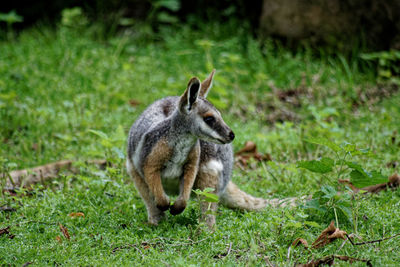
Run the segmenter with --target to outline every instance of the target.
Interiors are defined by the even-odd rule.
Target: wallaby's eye
[[[203,119],[205,123],[210,124],[214,123],[215,122],[215,118],[212,116],[206,116],[208,117],[204,117]]]

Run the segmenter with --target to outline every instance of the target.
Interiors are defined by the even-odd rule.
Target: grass
[[[10,226],[14,239],[0,235],[0,263],[6,265],[21,265],[30,261],[35,265],[130,265],[134,264],[157,265],[266,265],[266,259],[275,264],[287,266],[332,254],[340,254],[369,259],[376,266],[395,266],[400,252],[398,238],[354,248],[348,243],[339,251],[342,242],[336,241],[320,249],[307,251],[300,247],[293,248],[288,258],[287,253],[290,243],[300,236],[311,243],[335,216],[331,208],[341,208],[340,200],[350,205],[351,216],[338,215],[339,228],[358,235],[364,242],[400,233],[399,190],[347,199],[342,195],[332,197],[327,205],[330,211],[324,214],[302,207],[297,208],[267,209],[261,212],[242,212],[219,207],[216,232],[208,232],[198,221],[199,205],[193,198],[184,214],[174,217],[170,216],[157,227],[147,226],[145,208],[124,169],[124,155],[127,131],[135,119],[148,104],[161,97],[181,94],[189,78],[194,75],[204,79],[212,67],[218,70],[209,98],[219,109],[237,136],[233,145],[236,152],[248,140],[255,142],[260,152],[270,154],[274,161],[261,163],[251,162],[249,170],[234,169],[233,179],[243,190],[257,196],[281,198],[314,194],[329,186],[339,191],[347,190],[337,183],[337,173],[317,174],[296,167],[298,161],[316,159],[322,156],[336,158],[335,153],[324,147],[304,142],[309,137],[323,137],[340,144],[347,141],[359,148],[370,148],[375,155],[371,157],[354,156],[351,160],[359,162],[367,170],[379,170],[385,177],[399,170],[386,165],[399,160],[400,96],[394,89],[390,97],[384,98],[380,92],[392,86],[388,84],[378,84],[372,70],[363,68],[357,59],[349,62],[340,57],[318,57],[305,48],[293,53],[269,40],[261,45],[241,30],[236,31],[219,25],[210,25],[204,29],[195,31],[185,27],[179,30],[164,28],[155,37],[156,41],[138,34],[121,35],[99,42],[88,30],[77,31],[61,27],[56,32],[45,27],[23,31],[16,41],[0,43],[0,157],[3,171],[31,167],[63,159],[81,160],[107,157],[115,166],[103,171],[80,164],[81,175],[62,175],[58,180],[46,185],[38,185],[32,190],[22,189],[15,193],[4,191],[0,199],[0,205],[15,208],[13,212],[0,211],[0,229]],[[108,142],[91,133],[90,129],[105,132],[113,142]],[[66,241],[59,229],[59,222],[68,229],[72,239]],[[85,217],[71,218],[70,212],[83,212]],[[348,179],[349,171],[339,177]]]

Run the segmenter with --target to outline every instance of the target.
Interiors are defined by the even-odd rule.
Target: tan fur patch
[[[268,202],[268,200],[254,197],[246,193],[241,190],[231,181],[230,181],[227,186],[222,198],[222,201],[227,207],[232,208],[236,208],[248,210],[258,210],[262,209],[267,206]]]
[[[163,137],[155,144],[151,152],[147,157],[144,164],[143,169],[144,178],[151,192],[154,196],[156,203],[161,209],[167,209],[169,206],[169,198],[165,193],[161,181],[161,171],[164,164],[168,159],[172,151]]]
[[[164,212],[159,210],[157,207],[151,194],[148,186],[144,180],[134,168],[132,162],[128,162],[127,165],[127,169],[130,175],[133,179],[136,187],[138,191],[146,206],[146,208],[148,212],[148,221],[150,224],[157,225],[164,215]]]
[[[207,113],[202,114],[202,117],[205,118],[211,116],[215,116],[213,112],[209,111],[205,112]]]

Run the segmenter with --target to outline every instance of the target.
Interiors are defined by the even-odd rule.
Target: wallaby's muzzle
[[[233,132],[227,125],[225,130],[224,128],[224,132],[223,135],[220,131],[219,135],[223,138],[219,139],[218,137],[218,141],[219,141],[223,144],[227,144],[232,142],[234,140],[235,136],[234,132]]]
[[[234,132],[231,130],[229,134],[230,141],[232,142],[234,140],[235,136]]]

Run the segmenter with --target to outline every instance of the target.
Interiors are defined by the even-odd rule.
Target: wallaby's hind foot
[[[181,213],[185,210],[187,203],[187,201],[183,199],[179,199],[179,197],[170,208],[170,213],[173,215],[177,215]]]
[[[129,159],[127,162],[127,170],[129,174],[133,179],[136,187],[139,192],[139,193],[145,204],[147,210],[148,216],[148,223],[152,225],[158,225],[159,221],[165,217],[165,214],[163,210],[159,209],[156,205],[154,198],[150,192],[148,186],[144,180],[134,169],[132,164]],[[168,205],[167,210],[169,207],[169,199],[168,201]]]
[[[165,193],[163,197],[164,198],[159,198],[155,200],[156,206],[159,210],[164,211],[168,210],[170,207],[170,202],[169,198]]]

